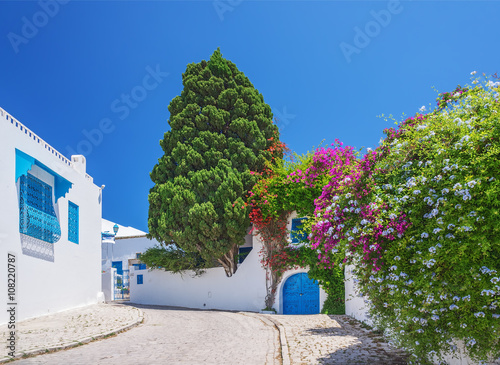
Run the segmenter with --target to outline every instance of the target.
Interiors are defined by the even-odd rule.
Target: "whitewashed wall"
[[[128,263],[128,259],[135,259],[137,253],[143,253],[149,248],[154,246],[159,243],[155,240],[150,240],[145,237],[137,237],[133,238],[124,238],[116,239],[114,244],[110,243],[102,243],[102,265],[103,271],[108,271],[111,267],[113,261],[122,261],[122,267],[124,271],[130,269]]]
[[[344,271],[345,275],[345,310],[346,314],[360,321],[367,323],[369,325],[373,325],[372,321],[368,317],[368,305],[364,302],[367,298],[359,295],[358,285],[357,285],[355,276],[353,275],[352,271],[354,268],[353,264],[346,266]]]
[[[182,275],[174,274],[160,270],[151,270],[130,271],[130,302],[141,304],[177,306],[190,308],[252,311],[257,312],[265,308],[266,284],[266,274],[261,265],[259,252],[262,244],[258,236],[247,236],[245,246],[248,247],[253,240],[253,248],[236,272],[232,277],[227,278],[222,267],[208,269],[201,277],[193,277],[195,273],[189,272]],[[282,314],[282,293],[284,283],[291,275],[302,272],[308,272],[304,269],[299,269],[286,272],[279,286],[274,307],[278,312]],[[320,310],[326,298],[326,293],[320,288]],[[143,274],[143,284],[137,285],[137,274]]]
[[[0,282],[6,294],[7,278],[7,252],[14,252],[17,258],[17,320],[43,315],[97,302],[98,294],[101,290],[101,239],[100,235],[101,221],[101,190],[92,182],[92,178],[84,173],[77,171],[69,161],[0,108]],[[54,244],[54,262],[22,254],[19,227],[19,198],[15,180],[16,148],[30,155],[66,179],[72,182],[73,186],[65,196],[60,198],[55,208],[61,227],[61,239]],[[68,241],[68,199],[79,206],[79,245]],[[0,324],[8,321],[6,311],[0,311]],[[45,132],[50,137],[50,127]]]
[[[227,278],[222,267],[208,269],[201,277],[193,277],[193,272],[187,272],[183,275],[157,270],[149,270],[131,271],[130,284],[130,301],[134,303],[143,304],[176,306],[203,309],[214,309],[252,311],[260,311],[264,306],[264,299],[266,295],[265,278],[265,271],[261,267],[259,256],[260,244],[254,240],[254,247],[232,277]],[[137,285],[137,274],[143,274],[144,285]]]
[[[104,296],[104,300],[107,302],[114,301],[115,299],[114,286],[114,277],[116,274],[116,268],[110,268],[109,270],[103,273],[102,274],[102,291]]]

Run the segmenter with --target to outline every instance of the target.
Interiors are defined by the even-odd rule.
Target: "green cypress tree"
[[[247,77],[231,62],[223,58],[218,49],[208,61],[189,64],[183,76],[183,90],[180,96],[174,97],[169,106],[170,118],[168,122],[171,128],[160,142],[164,155],[153,168],[151,179],[155,184],[149,195],[149,216],[148,223],[150,236],[166,245],[173,244],[187,252],[198,252],[206,262],[218,261],[224,268],[228,277],[237,271],[238,248],[242,243],[250,225],[249,209],[246,205],[248,192],[256,182],[256,176],[250,172],[262,172],[273,158],[282,156],[280,150],[273,148],[278,142],[278,128],[273,124],[271,108],[264,101],[263,97],[253,86]]]

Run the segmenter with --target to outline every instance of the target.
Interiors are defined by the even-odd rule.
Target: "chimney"
[[[85,156],[81,155],[72,155],[71,158],[73,168],[77,171],[82,175],[85,176],[86,174],[86,161]]]

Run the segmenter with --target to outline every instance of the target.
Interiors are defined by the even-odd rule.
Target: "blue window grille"
[[[147,268],[146,265],[147,264],[142,263],[140,264],[135,264],[133,265],[135,270],[145,270]]]
[[[303,228],[302,226],[308,218],[294,218],[296,219],[292,219],[291,234],[292,243],[296,243],[303,242],[307,241],[307,234],[304,232],[300,232]]]
[[[78,205],[75,204],[70,201],[69,200],[68,209],[68,239],[69,241],[74,243],[79,244],[79,209]]]
[[[19,231],[23,234],[46,242],[53,243],[57,242],[61,236],[61,231],[58,219],[54,209],[53,202],[52,186],[51,186],[30,174],[20,175],[20,200],[19,204],[20,212]]]
[[[137,275],[137,283],[138,285],[143,284],[143,275],[141,274],[142,275]]]

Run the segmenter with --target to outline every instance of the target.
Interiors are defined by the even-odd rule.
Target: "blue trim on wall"
[[[69,181],[61,176],[33,157],[15,148],[16,160],[16,169],[15,182],[17,182],[20,176],[25,175],[31,170],[33,165],[36,165],[49,173],[54,176],[55,182],[54,191],[56,203],[60,197],[64,197],[70,188],[71,190],[73,184]]]
[[[79,244],[79,206],[68,200],[68,240],[74,243]]]
[[[61,238],[61,229],[53,206],[52,187],[44,182],[29,174],[21,176],[20,180],[19,211],[19,232],[28,236],[50,243],[55,243]]]

